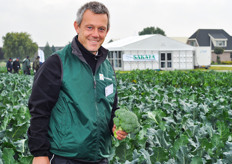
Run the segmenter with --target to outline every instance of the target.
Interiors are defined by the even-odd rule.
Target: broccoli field
[[[115,164],[232,164],[232,73],[224,72],[204,71],[159,71],[147,70],[141,71],[137,70],[126,73],[116,72],[118,86],[119,106],[128,108],[136,114],[141,125],[138,133],[129,135],[125,140],[121,141],[113,140],[113,148],[110,163]],[[1,117],[0,124],[0,164],[30,164],[32,160],[27,145],[27,137],[26,132],[29,125],[30,116],[27,107],[27,103],[31,90],[33,76],[29,76],[9,74],[2,73],[0,77],[0,113]]]

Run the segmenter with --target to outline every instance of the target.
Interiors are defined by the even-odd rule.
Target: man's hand
[[[126,138],[128,134],[129,133],[124,132],[126,131],[119,130],[115,133],[117,134],[117,138],[118,140],[122,140]],[[112,129],[113,132],[113,134],[116,129],[116,125],[114,125]]]
[[[50,164],[49,158],[46,156],[43,156],[39,157],[34,157],[32,164]]]

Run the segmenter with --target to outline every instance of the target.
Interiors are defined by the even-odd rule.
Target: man
[[[74,38],[72,42],[63,49],[58,51],[53,55],[48,58],[35,75],[32,91],[29,101],[29,108],[31,115],[31,123],[28,130],[29,146],[32,155],[34,155],[33,164],[49,164],[49,158],[52,164],[80,164],[84,163],[107,164],[111,151],[111,138],[115,129],[113,122],[114,113],[117,108],[117,104],[116,81],[114,72],[110,62],[106,59],[108,51],[101,46],[109,30],[109,14],[108,10],[103,4],[96,2],[88,2],[77,11],[77,19],[74,23],[74,27],[78,35]],[[117,131],[118,136],[117,139],[122,140],[127,136],[127,132]]]
[[[29,56],[26,56],[28,57],[24,59],[23,62],[23,71],[25,75],[30,75],[30,70],[31,68]]]
[[[13,67],[14,73],[18,73],[18,72],[20,68],[19,58],[17,58],[13,63]]]
[[[6,64],[7,70],[7,72],[12,73],[12,65],[11,61],[12,63],[12,58],[9,58],[9,59]]]
[[[37,56],[34,62],[33,63],[33,70],[35,74],[38,70],[40,66],[40,56]]]

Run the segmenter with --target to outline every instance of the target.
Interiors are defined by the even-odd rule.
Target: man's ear
[[[78,35],[79,32],[79,27],[77,22],[75,20],[74,25],[75,31],[76,31]]]

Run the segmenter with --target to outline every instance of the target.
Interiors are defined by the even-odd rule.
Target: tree
[[[28,33],[24,32],[10,32],[12,33],[7,33],[6,36],[4,36],[2,37],[3,41],[3,46],[4,58],[8,58],[10,57],[14,58],[18,57],[22,59],[26,57],[26,56],[33,57],[37,50],[38,50],[38,46],[37,43],[33,42],[30,35]]]
[[[56,52],[56,47],[55,49],[54,45],[52,45],[51,49],[53,53]]]
[[[48,41],[45,46],[43,52],[44,50],[45,60],[53,53],[53,52],[50,46],[49,45]]]
[[[221,63],[220,56],[222,53],[223,55],[224,49],[221,47],[215,47],[214,49],[214,53],[217,54],[217,63],[220,64]]]
[[[158,27],[157,28],[153,27],[148,27],[144,28],[141,32],[140,30],[139,35],[152,34],[160,34],[164,36],[166,36],[164,31]]]

